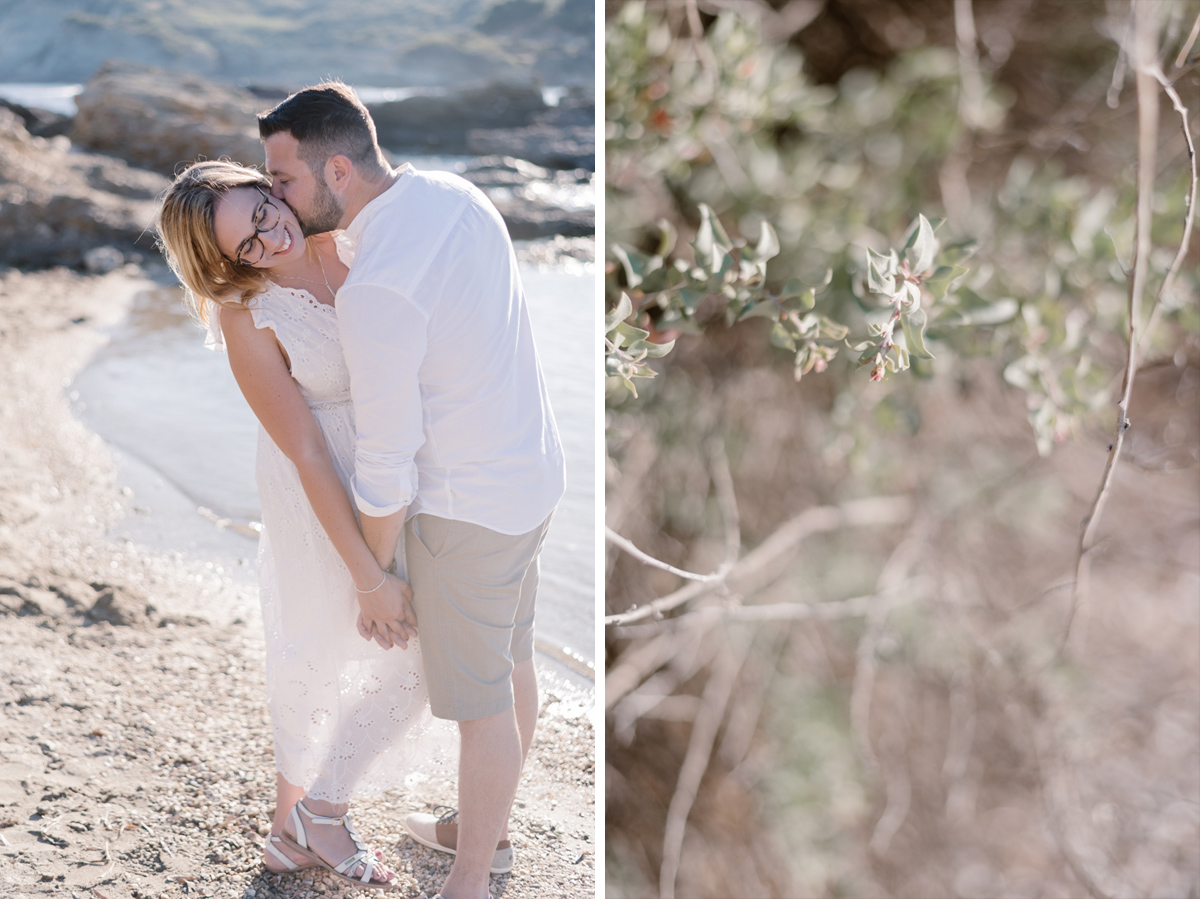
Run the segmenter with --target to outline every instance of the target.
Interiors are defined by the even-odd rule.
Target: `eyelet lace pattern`
[[[400,784],[409,773],[453,777],[457,751],[455,730],[430,716],[418,641],[386,651],[362,639],[356,628],[358,608],[353,581],[308,503],[296,469],[260,427],[256,471],[264,527],[259,546],[258,565],[267,654],[267,682],[275,745],[276,768],[290,783],[304,787],[310,797],[345,803],[353,795],[377,793]],[[319,303],[307,292],[273,286],[250,301],[256,327],[272,329],[290,358],[292,374],[325,437],[336,471],[348,492],[353,468],[355,432],[348,374],[341,351],[334,308]]]

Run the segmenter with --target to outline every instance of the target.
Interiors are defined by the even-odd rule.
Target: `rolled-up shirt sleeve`
[[[337,295],[337,316],[339,333],[349,373],[356,425],[355,466],[351,487],[358,510],[375,518],[391,515],[411,504],[417,493],[418,477],[414,457],[424,441],[423,408],[418,373],[427,348],[427,320],[422,311],[401,294],[374,284],[346,285]]]

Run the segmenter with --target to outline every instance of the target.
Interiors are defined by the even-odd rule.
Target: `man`
[[[351,89],[336,81],[300,91],[258,119],[274,195],[290,204],[306,234],[342,229],[355,251],[350,273],[336,297],[339,331],[350,374],[357,435],[353,492],[364,537],[382,566],[391,567],[398,540],[404,535],[411,592],[393,577],[376,593],[360,595],[360,633],[387,646],[407,632],[409,594],[416,612],[433,715],[458,721],[461,739],[458,818],[410,815],[405,824],[421,843],[457,854],[441,893],[444,899],[484,899],[490,870],[501,874],[513,865],[506,824],[522,766],[531,744],[538,708],[532,632],[538,556],[551,515],[564,490],[563,454],[538,363],[511,243],[500,215],[479,190],[457,176],[390,168],[379,149],[371,116]]]

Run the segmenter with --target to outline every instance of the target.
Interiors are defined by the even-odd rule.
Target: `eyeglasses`
[[[252,223],[256,232],[240,244],[234,255],[235,260],[241,264],[249,266],[255,265],[264,258],[266,251],[265,246],[258,235],[273,230],[280,222],[280,212],[260,186],[255,188],[263,198],[256,211]]]

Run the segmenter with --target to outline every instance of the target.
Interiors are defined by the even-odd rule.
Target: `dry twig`
[[[703,693],[701,709],[696,719],[674,793],[669,806],[664,834],[663,853],[659,887],[661,899],[673,899],[688,816],[695,801],[701,781],[710,761],[714,743],[738,674],[744,662],[752,639],[743,639],[740,646],[724,646],[717,658]]]
[[[1158,86],[1151,69],[1154,64],[1157,11],[1149,0],[1134,0],[1134,44],[1131,49],[1135,62],[1135,78],[1138,112],[1138,173],[1135,251],[1128,303],[1128,343],[1123,384],[1114,437],[1100,485],[1088,514],[1083,520],[1076,556],[1076,573],[1071,605],[1061,647],[1063,652],[1076,632],[1081,643],[1085,638],[1091,555],[1102,514],[1109,495],[1129,421],[1129,405],[1137,364],[1138,328],[1151,248],[1151,231],[1158,124]]]
[[[885,856],[893,839],[903,825],[911,806],[912,786],[904,740],[899,738],[890,741],[892,764],[884,765],[881,770],[885,784],[886,798],[885,808],[874,828],[869,844],[872,853],[881,858]]]
[[[615,666],[605,676],[605,708],[610,711],[626,696],[634,690],[653,672],[657,670],[683,651],[684,645],[677,630],[659,636],[623,652]],[[688,640],[698,642],[703,636],[704,628],[689,628],[686,634]]]
[[[706,575],[681,569],[653,557],[641,550],[629,540],[606,526],[605,531],[606,541],[619,548],[639,561],[643,563],[671,573],[686,579],[702,582],[722,580],[732,566],[729,562],[724,563],[713,573]]]
[[[1182,46],[1174,62],[1174,68],[1182,68],[1189,56],[1191,50],[1200,35],[1200,14],[1198,14],[1195,22],[1187,39]]]
[[[814,507],[787,521],[754,550],[739,560],[723,579],[692,584],[640,607],[636,606],[620,614],[605,616],[604,625],[624,625],[663,614],[713,592],[725,584],[739,592],[750,593],[760,588],[778,576],[780,562],[788,558],[805,538],[814,534],[846,527],[901,524],[911,516],[911,503],[907,497],[877,497],[845,503],[839,506]]]
[[[1163,281],[1142,338],[1141,355],[1144,355],[1145,346],[1155,331],[1163,306],[1164,299],[1168,298],[1175,279],[1188,252],[1194,221],[1198,182],[1196,151],[1189,124],[1188,111],[1171,82],[1167,80],[1159,67],[1155,64],[1152,73],[1170,99],[1181,120],[1181,126],[1187,147],[1191,178],[1184,222],[1184,229],[1179,249]]]
[[[718,754],[722,762],[735,776],[737,768],[748,754],[765,702],[768,689],[777,670],[781,656],[788,643],[789,629],[773,630],[767,638],[768,650],[755,654],[753,669],[748,664],[749,676],[742,681],[749,681],[734,704]]]
[[[708,441],[709,454],[711,459],[711,477],[724,518],[726,551],[725,559],[715,572],[705,575],[681,569],[649,555],[610,527],[605,528],[606,540],[643,563],[669,572],[683,578],[701,582],[722,580],[736,563],[740,548],[740,521],[732,477],[721,436],[715,436]]]

